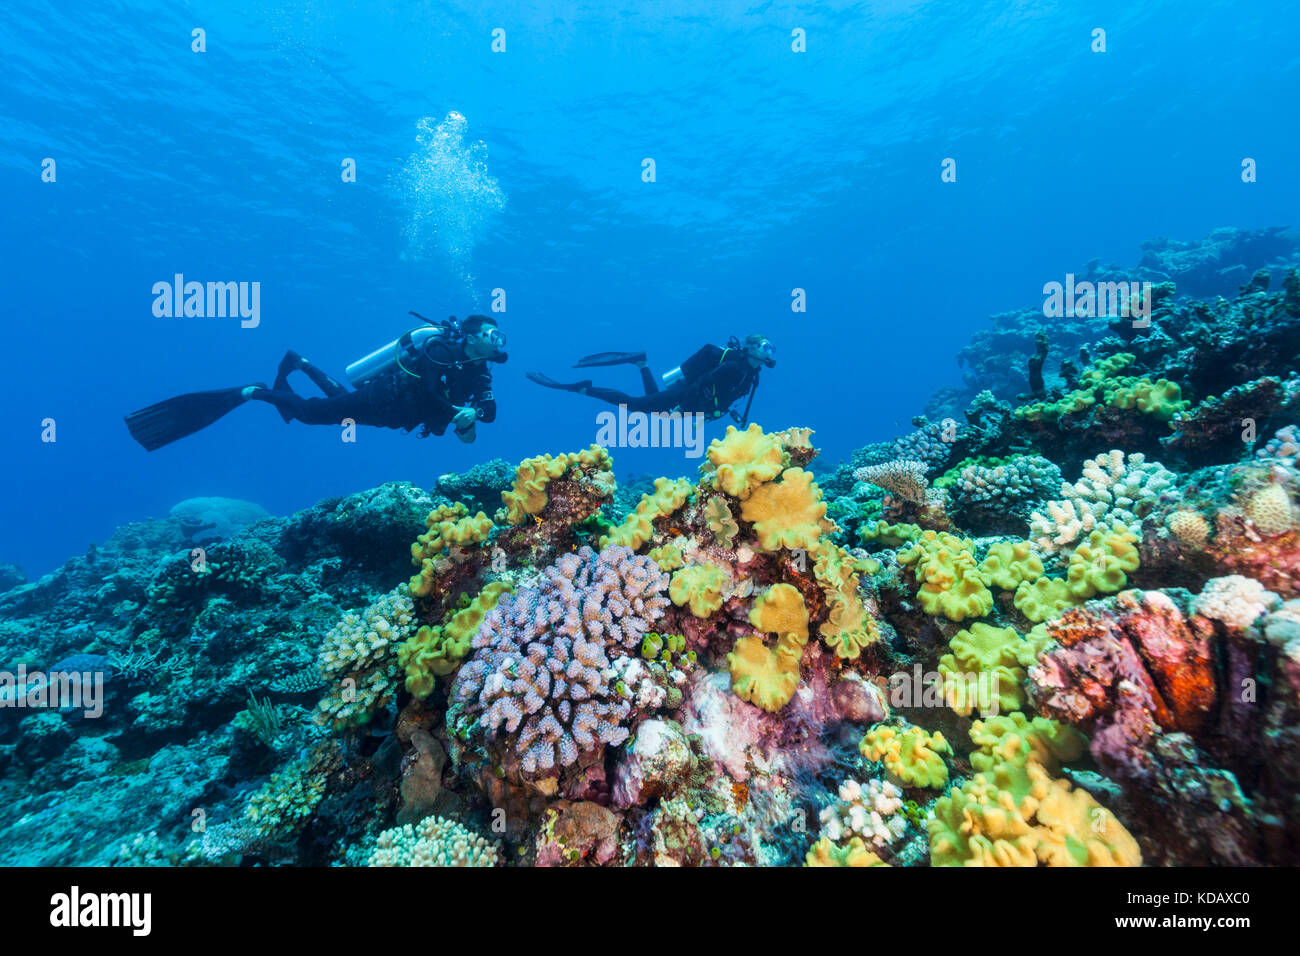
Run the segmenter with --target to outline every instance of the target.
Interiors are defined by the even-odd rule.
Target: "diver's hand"
[[[472,429],[477,419],[477,414],[474,408],[470,407],[460,407],[452,420],[452,425],[458,432],[470,429]]]

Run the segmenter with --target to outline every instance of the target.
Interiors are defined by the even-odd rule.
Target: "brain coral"
[[[504,597],[485,618],[473,641],[473,651],[458,673],[450,695],[462,717],[474,717],[489,740],[511,744],[525,774],[545,773],[573,763],[581,754],[624,741],[628,735],[626,723],[638,703],[655,704],[651,675],[638,659],[642,637],[663,614],[668,601],[664,594],[669,578],[647,557],[637,556],[628,548],[613,545],[597,555],[589,548],[563,555],[547,570],[542,584]]]

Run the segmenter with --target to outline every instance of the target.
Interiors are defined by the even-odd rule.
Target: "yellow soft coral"
[[[817,547],[822,530],[831,527],[825,520],[827,506],[821,499],[821,493],[811,474],[799,468],[791,468],[782,473],[780,481],[764,484],[752,492],[741,504],[742,519],[753,524],[759,547],[766,552],[782,548],[811,550]]]
[[[424,698],[432,692],[436,677],[453,673],[469,652],[472,640],[485,615],[496,605],[502,594],[512,590],[508,583],[494,582],[487,585],[468,606],[455,613],[443,626],[422,626],[398,648],[398,663],[406,671],[405,685],[408,691],[417,697]]]
[[[539,514],[548,502],[547,486],[553,481],[562,477],[573,467],[583,474],[594,477],[611,469],[612,461],[604,448],[594,444],[582,451],[554,456],[547,454],[527,459],[518,466],[512,489],[502,493],[505,520],[514,525],[522,523],[527,517]],[[592,486],[607,494],[609,486],[606,481]]]
[[[1032,581],[1024,581],[1017,587],[1013,600],[1014,605],[1030,622],[1041,623],[1055,617],[1068,608],[1078,603],[1067,582],[1063,580],[1044,576]]]
[[[1135,840],[1111,813],[1099,805],[1086,791],[1073,789],[1067,780],[1052,779],[1047,769],[1033,760],[1000,762],[937,800],[928,825],[932,866],[1141,866],[1141,853]]]
[[[887,771],[908,786],[926,788],[940,788],[948,782],[948,770],[941,756],[953,752],[941,732],[931,734],[921,727],[909,726],[901,730],[889,725],[877,724],[865,735],[859,745],[860,753],[870,760],[883,762]]]
[[[410,590],[416,597],[431,594],[436,585],[439,560],[453,547],[463,547],[478,544],[487,539],[494,527],[492,520],[481,511],[471,518],[463,504],[456,504],[434,508],[426,518],[426,533],[419,536],[411,548],[413,563],[421,569],[410,581]]]
[[[703,618],[719,610],[723,602],[722,591],[729,579],[727,572],[719,566],[706,563],[684,567],[674,573],[670,582],[669,597],[679,607],[689,604],[692,615]]]
[[[859,837],[854,837],[843,847],[838,846],[827,837],[823,837],[810,848],[805,859],[805,867],[881,867],[888,866],[874,851],[868,850],[863,840]]]
[[[707,525],[724,548],[730,548],[739,528],[727,504],[726,499],[720,496],[712,496],[705,502],[705,517]]]
[[[794,633],[803,644],[808,640],[808,612],[800,592],[790,584],[778,583],[768,589],[756,599],[749,615],[750,623],[760,631],[781,636]]]
[[[673,544],[666,544],[660,547],[651,549],[648,553],[649,557],[656,562],[662,571],[669,572],[681,568],[684,564],[684,556],[681,548]]]
[[[643,495],[635,510],[629,514],[621,525],[613,528],[600,541],[601,546],[621,545],[636,549],[653,535],[653,521],[676,512],[688,499],[693,489],[691,483],[684,479],[670,479],[661,477],[655,480],[653,492]]]
[[[1115,593],[1127,586],[1126,572],[1136,571],[1139,565],[1139,555],[1136,543],[1138,537],[1118,522],[1111,529],[1099,529],[1092,532],[1087,541],[1077,546],[1069,558],[1066,581],[1071,594],[1078,599],[1089,599],[1100,593]]]
[[[997,628],[977,622],[970,629],[960,631],[949,641],[951,653],[941,656],[937,670],[942,677],[945,703],[959,714],[968,715],[975,709],[986,716],[1021,709],[1027,701],[1022,685],[1045,640],[1033,634],[1025,640],[1012,628]]]
[[[1044,717],[1027,717],[1022,713],[1017,712],[974,721],[968,735],[978,749],[970,758],[972,767],[977,771],[990,771],[999,763],[1023,763],[1032,759],[1054,773],[1061,763],[1079,759],[1086,749],[1087,739],[1072,727]]]
[[[863,649],[879,639],[879,631],[875,622],[867,613],[858,594],[859,572],[879,570],[875,561],[857,561],[841,548],[824,539],[819,544],[815,557],[814,576],[826,597],[829,609],[826,620],[819,628],[819,634],[823,640],[841,659],[857,659]]]
[[[774,435],[765,435],[757,423],[749,425],[745,431],[740,431],[733,426],[728,426],[724,438],[712,441],[707,452],[708,460],[714,470],[712,480],[715,487],[728,494],[741,499],[747,498],[755,488],[775,478],[784,467],[785,456],[779,437]]]
[[[795,634],[786,634],[779,639],[774,648],[768,648],[758,636],[741,637],[727,657],[734,692],[742,699],[750,702],[769,712],[778,711],[788,703],[798,686],[800,661],[804,645]]]
[[[1035,580],[1043,575],[1045,570],[1042,561],[1031,549],[1028,541],[999,542],[991,546],[979,567],[980,578],[986,586],[996,586],[1005,590],[1014,590],[1023,582]]]
[[[973,553],[974,543],[945,532],[927,530],[908,548],[897,553],[900,564],[911,566],[920,585],[917,596],[926,614],[944,616],[955,621],[987,615],[993,607],[993,597],[981,578]]]

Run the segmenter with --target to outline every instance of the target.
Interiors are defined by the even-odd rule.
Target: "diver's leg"
[[[649,370],[647,365],[642,360],[638,365],[639,370],[644,390],[646,396],[654,395],[659,392],[658,382],[655,375]]]
[[[252,391],[248,398],[273,404],[286,420],[295,420],[311,425],[341,424],[344,419],[350,419],[357,424],[389,426],[388,416],[374,406],[369,393],[362,391],[354,391],[331,397],[307,399],[291,391],[260,388]]]
[[[349,393],[349,389],[306,359],[301,359],[300,368],[319,389],[328,397],[333,397]]]

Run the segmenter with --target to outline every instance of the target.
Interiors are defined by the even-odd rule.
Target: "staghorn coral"
[[[530,775],[551,773],[575,762],[579,756],[627,739],[627,721],[652,695],[645,684],[657,685],[651,666],[637,659],[643,636],[664,613],[668,578],[649,558],[639,557],[626,547],[612,546],[597,554],[589,548],[561,556],[546,572],[542,584],[503,597],[477,630],[470,657],[463,663],[450,692],[457,714],[449,714],[449,723],[467,735],[471,727],[517,756],[523,773]]]

